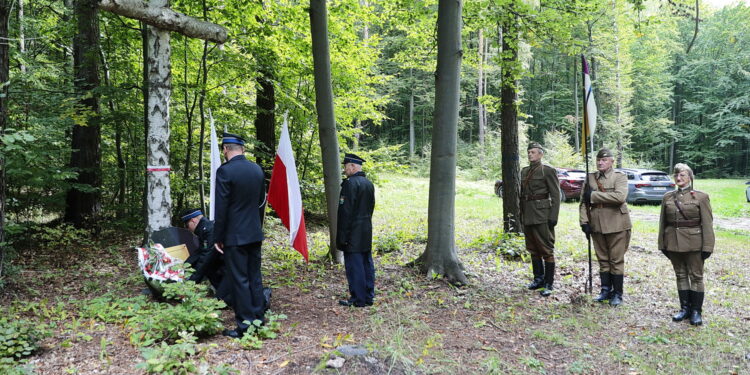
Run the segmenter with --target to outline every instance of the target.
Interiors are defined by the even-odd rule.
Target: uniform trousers
[[[373,303],[375,292],[374,288],[375,272],[372,257],[372,251],[366,252],[344,252],[345,267],[349,290],[352,299],[355,305],[361,306],[367,304]]]
[[[546,262],[554,263],[554,247],[555,237],[554,228],[550,229],[547,223],[542,224],[524,225],[524,232],[526,248],[530,253],[532,258],[542,259]]]
[[[590,235],[594,244],[596,254],[600,268],[600,272],[605,273],[609,273],[613,275],[624,275],[624,256],[628,249],[631,236],[631,230],[604,234],[595,232]]]
[[[264,321],[265,301],[263,291],[261,268],[261,242],[238,246],[228,246],[224,248],[225,260],[233,302],[232,306],[234,310],[238,329],[243,331],[247,330],[249,324],[244,322],[252,323],[256,319]]]
[[[704,260],[702,259],[700,251],[684,252],[678,252],[668,251],[667,254],[673,266],[675,273],[677,286],[678,290],[691,290],[697,292],[704,292],[703,270],[704,266]]]

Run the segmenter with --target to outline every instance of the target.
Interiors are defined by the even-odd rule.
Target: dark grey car
[[[641,169],[620,168],[616,170],[625,173],[628,179],[628,192],[627,203],[660,203],[665,193],[674,189],[675,185],[671,180],[669,175],[664,172],[655,170]]]

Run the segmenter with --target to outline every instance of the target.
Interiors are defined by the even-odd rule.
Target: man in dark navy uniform
[[[214,223],[206,218],[199,208],[185,210],[181,215],[181,220],[186,228],[195,234],[199,241],[199,249],[185,261],[193,267],[194,273],[187,279],[199,283],[206,277],[214,288],[216,297],[226,302],[228,306],[232,305],[230,286],[226,277],[224,277],[225,271],[223,255],[217,252],[214,247],[215,242],[213,231]]]
[[[222,149],[226,162],[218,168],[216,176],[216,197],[215,203],[216,211],[214,229],[215,247],[225,255],[226,271],[234,302],[233,306],[237,327],[233,330],[224,330],[223,335],[235,338],[242,336],[254,320],[264,321],[265,306],[261,272],[261,245],[264,238],[262,230],[260,212],[265,199],[264,175],[262,169],[256,164],[247,160],[244,155],[244,139],[234,134],[223,133]]]
[[[349,286],[350,298],[346,300],[339,300],[340,305],[362,307],[372,305],[374,298],[374,284],[375,274],[372,256],[372,215],[375,203],[374,186],[366,177],[365,173],[361,171],[364,160],[356,155],[347,153],[343,162],[345,167],[344,172],[347,177],[342,183],[338,211],[336,240],[338,249],[344,252],[346,274]]]

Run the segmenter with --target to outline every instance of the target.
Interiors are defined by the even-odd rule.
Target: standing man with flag
[[[581,152],[584,158],[584,163],[587,177],[589,174],[589,150],[593,148],[593,139],[596,126],[597,114],[597,108],[595,103],[589,68],[585,57],[581,54],[582,64],[584,108],[583,125],[581,128],[582,132]],[[593,291],[592,260],[591,247],[592,247],[590,235],[587,234],[588,256],[588,282],[585,289],[590,293]],[[590,204],[586,204],[585,209],[586,217],[590,218]]]
[[[249,326],[255,319],[264,322],[265,305],[261,272],[261,247],[264,236],[262,231],[260,211],[265,202],[264,175],[260,166],[246,159],[244,155],[244,139],[234,134],[223,133],[222,149],[226,162],[218,168],[216,176],[216,216],[214,228],[214,234],[217,250],[225,254],[227,271],[234,301],[233,306],[237,328],[232,330],[224,330],[221,334],[234,338],[242,337]]]
[[[346,274],[349,286],[350,298],[338,302],[344,306],[366,307],[374,304],[374,282],[375,274],[372,256],[372,215],[375,203],[374,186],[366,177],[365,173],[361,171],[364,160],[355,154],[346,153],[344,160],[344,172],[347,177],[342,183],[338,210],[336,244],[338,249],[343,251],[344,255]]]

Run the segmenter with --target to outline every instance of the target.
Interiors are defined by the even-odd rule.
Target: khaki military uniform
[[[676,276],[678,290],[691,290],[697,292],[704,292],[703,273],[703,259],[700,252],[713,253],[715,240],[712,213],[709,196],[705,193],[687,188],[666,193],[663,198],[659,225],[658,248],[666,253],[672,263]]]
[[[601,272],[617,275],[624,275],[624,256],[629,246],[632,226],[626,201],[628,192],[627,177],[622,173],[610,169],[603,173],[598,171],[588,174],[586,183],[592,191],[591,195],[590,216],[586,204],[582,202],[579,208],[580,224],[590,224],[593,233],[591,235]]]
[[[555,238],[554,229],[549,226],[550,221],[557,222],[560,206],[560,188],[556,169],[538,162],[521,169],[521,192],[520,201],[521,214],[527,249],[534,258],[541,258],[546,262],[554,262],[554,246]]]

